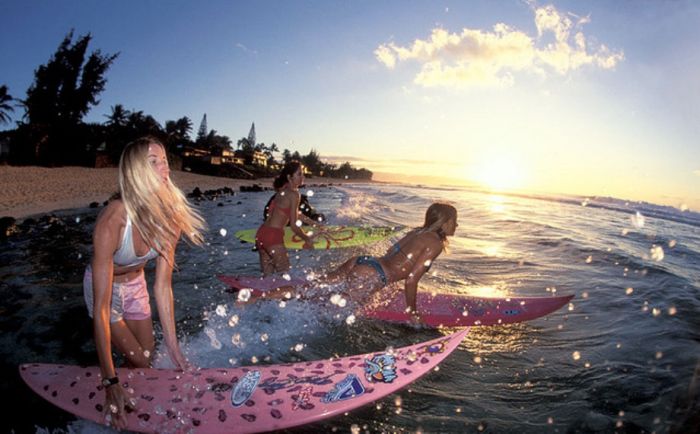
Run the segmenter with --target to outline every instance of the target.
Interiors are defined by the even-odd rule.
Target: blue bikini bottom
[[[356,265],[367,265],[373,267],[377,272],[384,286],[388,285],[388,280],[384,270],[378,260],[374,257],[365,255],[366,256],[359,256],[356,261]]]

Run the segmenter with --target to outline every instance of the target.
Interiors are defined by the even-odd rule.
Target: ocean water
[[[512,325],[472,328],[466,340],[438,369],[396,394],[345,415],[287,432],[458,432],[477,433],[700,432],[700,378],[700,330],[700,214],[671,208],[613,199],[490,194],[465,188],[370,184],[309,187],[311,204],[336,224],[418,227],[429,204],[437,200],[451,202],[459,211],[459,226],[447,249],[420,282],[419,290],[491,296],[576,294],[570,304],[544,318]],[[258,254],[232,236],[237,230],[259,226],[269,193],[239,193],[197,203],[209,225],[204,249],[180,243],[176,259],[180,269],[173,276],[179,339],[186,354],[196,365],[210,367],[281,363],[376,351],[430,339],[451,332],[352,318],[352,303],[342,308],[312,301],[263,302],[241,307],[215,275],[259,273]],[[90,237],[98,210],[70,210],[23,225],[21,232],[0,243],[0,365],[4,381],[0,383],[3,402],[2,432],[112,432],[106,428],[77,419],[43,401],[23,384],[16,370],[19,363],[42,362],[96,364],[89,320],[82,299],[82,271],[90,256]],[[347,250],[303,251],[291,255],[295,273],[306,275],[332,268],[354,254],[383,254],[392,241]],[[156,366],[171,366],[159,346]]]

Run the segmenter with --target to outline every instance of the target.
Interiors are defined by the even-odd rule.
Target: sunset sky
[[[161,124],[187,115],[193,122],[195,133],[205,112],[209,127],[237,142],[255,121],[258,141],[303,153],[315,148],[322,156],[375,171],[375,178],[423,182],[430,176],[481,184],[491,188],[618,197],[700,210],[700,49],[700,2],[688,1],[429,1],[167,1],[136,2],[4,0],[0,6],[0,80],[14,97],[23,99],[37,67],[47,62],[71,27],[79,36],[89,32],[94,36],[90,49],[120,54],[107,74],[108,83],[99,103],[85,120],[103,122],[115,103],[154,116]],[[17,108],[14,121],[24,112]]]

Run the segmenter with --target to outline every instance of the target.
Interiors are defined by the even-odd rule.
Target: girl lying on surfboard
[[[179,369],[188,369],[189,365],[179,347],[176,335],[171,281],[176,245],[182,233],[194,244],[203,245],[202,231],[205,225],[201,217],[189,204],[182,193],[170,180],[166,152],[161,142],[151,137],[144,137],[128,144],[123,151],[119,165],[119,193],[98,216],[93,235],[93,258],[84,275],[84,294],[89,314],[93,319],[94,335],[105,394],[105,408],[110,424],[119,430],[126,427],[125,406],[129,404],[128,395],[116,376],[112,353],[112,346],[125,355],[128,365],[134,367],[149,367],[154,350],[154,338],[149,297],[144,276],[145,263],[152,259],[156,260],[154,291],[165,341],[171,358]]]
[[[425,221],[422,227],[414,229],[393,245],[383,257],[364,256],[356,256],[348,260],[337,269],[327,275],[322,281],[330,284],[345,281],[348,288],[355,288],[370,292],[378,290],[391,283],[403,280],[406,300],[406,305],[412,314],[417,315],[416,297],[418,282],[447,245],[447,236],[453,236],[457,227],[457,210],[451,205],[443,203],[434,203],[426,210]]]
[[[284,245],[284,228],[289,224],[293,232],[304,240],[304,248],[313,248],[312,240],[315,235],[310,235],[303,231],[298,222],[302,222],[312,226],[318,226],[318,222],[313,221],[299,212],[300,195],[299,188],[304,182],[303,166],[299,161],[293,160],[285,165],[278,177],[274,179],[273,186],[276,193],[269,205],[269,214],[256,233],[256,245],[259,255],[262,272],[266,276],[275,273],[285,272],[290,269],[290,265],[287,250]]]

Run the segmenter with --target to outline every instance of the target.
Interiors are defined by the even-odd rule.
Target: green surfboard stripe
[[[325,226],[321,235],[314,239],[314,248],[321,250],[335,248],[344,248],[369,244],[386,239],[396,234],[402,228],[398,227],[364,227],[342,226]],[[284,244],[289,249],[302,249],[304,243],[297,235],[293,233],[290,227],[285,227]],[[238,231],[234,235],[243,242],[254,243],[257,228]],[[303,228],[304,232],[309,232],[309,228]],[[314,231],[319,230],[314,227]]]

